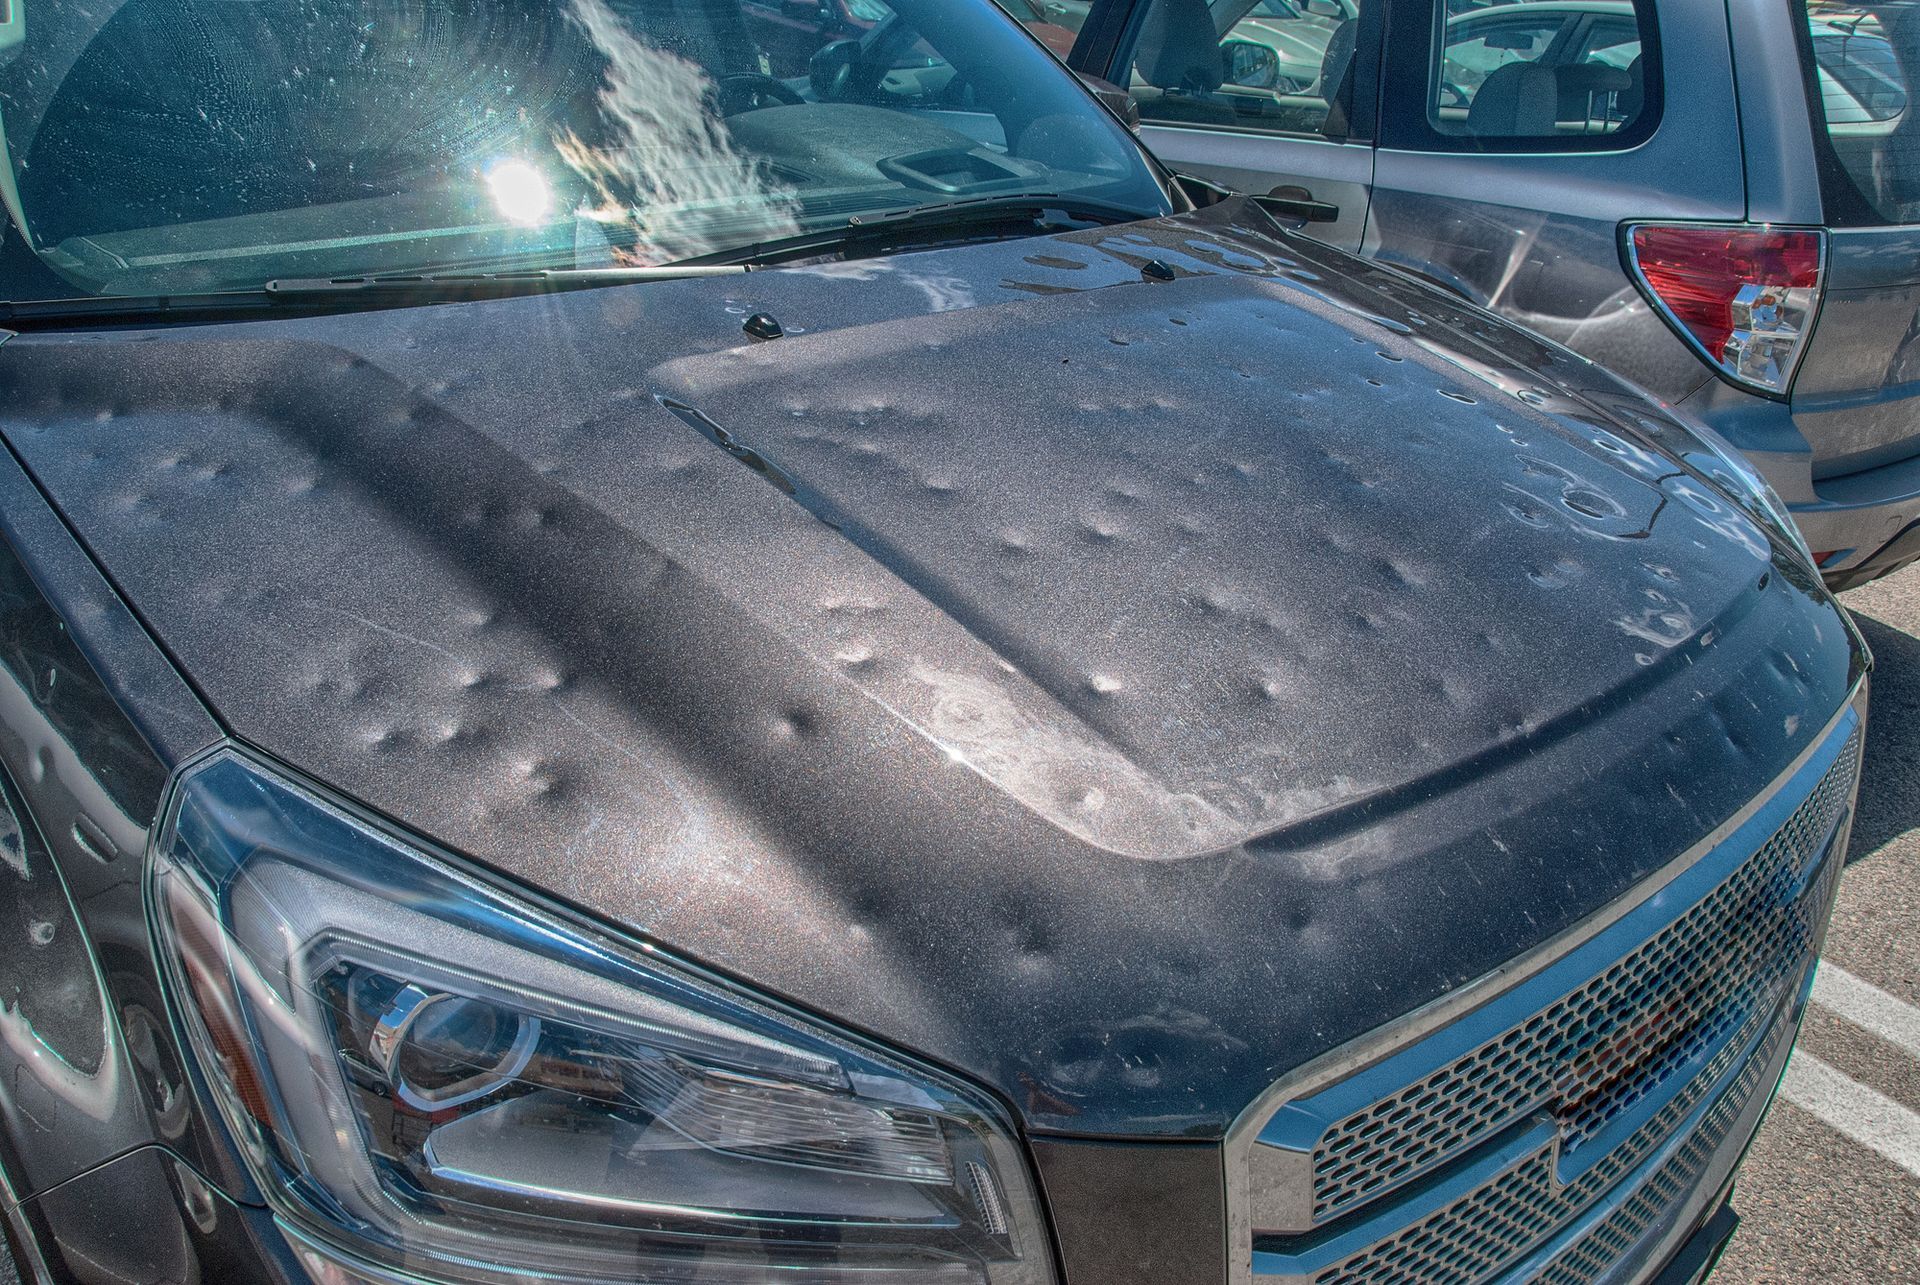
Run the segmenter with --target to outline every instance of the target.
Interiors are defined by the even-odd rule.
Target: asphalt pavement
[[[1807,1025],[1782,1089],[1738,1179],[1734,1202],[1743,1222],[1714,1278],[1714,1285],[1920,1281],[1920,566],[1844,596],[1877,656],[1861,801],[1849,857]],[[19,1285],[11,1264],[0,1253],[0,1285]]]
[[[1715,1285],[1802,1282],[1920,1282],[1920,566],[1842,596],[1877,656],[1862,791],[1849,857],[1807,1024],[1779,1096],[1738,1178],[1734,1202],[1743,1222],[1714,1279]]]

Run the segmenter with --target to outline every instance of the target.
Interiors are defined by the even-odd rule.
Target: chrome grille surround
[[[1841,761],[1758,852],[1714,891],[1637,950],[1548,1008],[1418,1082],[1347,1117],[1325,1132],[1314,1151],[1315,1222],[1324,1222],[1442,1157],[1550,1103],[1558,1104],[1562,1153],[1569,1156],[1705,1049],[1720,1046],[1741,1023],[1756,1021],[1805,965],[1817,910],[1800,893],[1807,867],[1852,795],[1853,775]]]
[[[1842,862],[1828,857],[1845,832],[1857,783],[1864,690],[1800,762],[1751,808],[1590,924],[1469,992],[1407,1019],[1410,1028],[1316,1076],[1297,1074],[1285,1100],[1272,1093],[1229,1137],[1229,1222],[1236,1240],[1233,1280],[1312,1280],[1317,1285],[1541,1279],[1564,1285],[1614,1279],[1665,1233],[1714,1168],[1730,1165],[1785,1061]]]

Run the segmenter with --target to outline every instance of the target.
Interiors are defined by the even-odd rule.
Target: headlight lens
[[[875,1282],[1039,1285],[1052,1277],[1037,1205],[1020,1148],[992,1103],[930,1071],[809,1025],[642,951],[631,950],[401,843],[360,818],[231,751],[195,767],[181,784],[153,866],[154,929],[191,1042],[261,1183],[303,1255],[453,1281]]]

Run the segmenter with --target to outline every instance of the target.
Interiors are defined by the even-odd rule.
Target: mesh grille
[[[1698,1088],[1675,1099],[1627,1143],[1574,1183],[1555,1191],[1551,1148],[1540,1151],[1479,1190],[1404,1231],[1318,1273],[1315,1285],[1463,1285],[1484,1279],[1512,1263],[1581,1213],[1658,1147],[1748,1044],[1744,1039],[1728,1046],[1694,1082]],[[1688,1195],[1756,1088],[1791,1026],[1781,1021],[1680,1148],[1617,1210],[1563,1252],[1537,1278],[1544,1285],[1585,1285],[1634,1248],[1664,1213]],[[1827,876],[1815,894],[1824,899],[1836,880]]]
[[[1750,1060],[1726,1095],[1709,1111],[1687,1143],[1653,1173],[1619,1208],[1559,1255],[1536,1278],[1540,1285],[1587,1285],[1634,1250],[1670,1210],[1674,1209],[1696,1188],[1718,1149],[1726,1142],[1735,1121],[1760,1087],[1770,1057],[1764,1054]],[[1766,1052],[1777,1051],[1777,1039]]]
[[[1715,891],[1651,940],[1578,990],[1426,1078],[1329,1128],[1314,1155],[1315,1220],[1325,1221],[1542,1108],[1554,1108],[1569,1153],[1669,1079],[1676,1069],[1760,1017],[1808,957],[1824,901],[1789,895],[1853,792],[1858,763],[1858,732],[1824,779],[1774,836]]]
[[[1799,887],[1822,842],[1851,796],[1858,770],[1857,730],[1827,776],[1775,835],[1707,897],[1643,946],[1573,993],[1433,1075],[1335,1126],[1316,1157],[1339,1154],[1349,1166],[1401,1144],[1430,1159],[1486,1140],[1492,1132],[1555,1109],[1561,1143],[1528,1155],[1481,1188],[1314,1275],[1315,1285],[1471,1285],[1510,1270],[1596,1206],[1665,1144],[1711,1089],[1736,1075],[1682,1144],[1614,1209],[1538,1272],[1544,1285],[1587,1285],[1630,1254],[1697,1185],[1794,1027],[1778,1017],[1792,984],[1801,977],[1840,876],[1841,860],[1824,861],[1810,887]],[[1606,1152],[1564,1187],[1555,1180],[1556,1156],[1568,1156],[1685,1065],[1690,1076],[1630,1137],[1605,1139]],[[1371,1172],[1398,1176],[1426,1163],[1394,1159]],[[1394,1180],[1375,1178],[1371,1191]]]
[[[1477,1278],[1488,1264],[1511,1260],[1553,1229],[1552,1212],[1556,1205],[1550,1149],[1533,1155],[1495,1181],[1388,1240],[1383,1241],[1315,1277],[1318,1282],[1364,1282],[1368,1285],[1462,1285]]]

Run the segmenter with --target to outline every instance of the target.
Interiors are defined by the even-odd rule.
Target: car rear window
[[[1658,126],[1662,104],[1662,74],[1653,0],[1430,0],[1431,27],[1389,42],[1382,141],[1395,150],[1516,153],[1627,150],[1645,141]]]
[[[1909,110],[1910,68],[1920,67],[1920,0],[1880,4],[1837,4],[1814,0],[1806,6],[1808,41],[1804,47],[1818,120],[1830,145],[1826,195],[1829,221],[1841,224],[1920,223],[1920,114]]]

